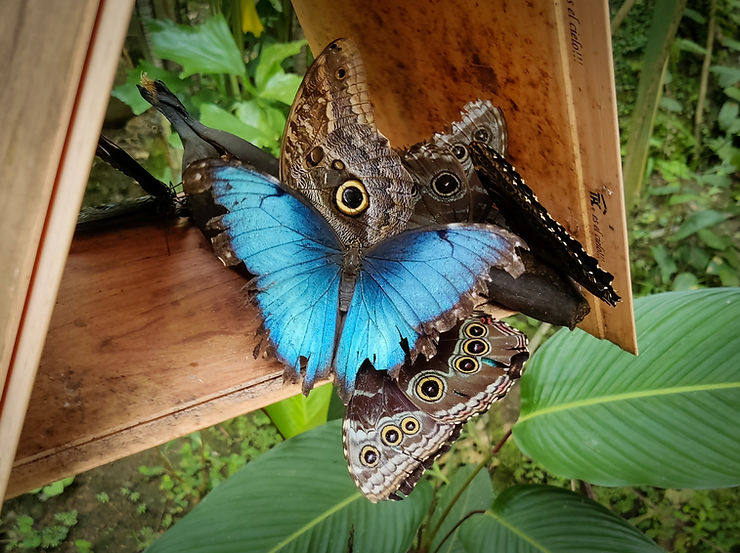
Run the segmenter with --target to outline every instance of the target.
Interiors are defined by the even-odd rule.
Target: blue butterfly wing
[[[304,387],[310,388],[315,380],[329,374],[334,349],[342,249],[330,228],[316,212],[282,189],[277,180],[241,166],[227,164],[218,160],[210,160],[200,165],[205,171],[201,177],[209,180],[215,202],[228,210],[217,223],[224,232],[230,253],[244,262],[248,271],[256,276],[256,301],[262,312],[264,329],[268,332],[278,358],[291,369],[295,378],[299,375],[301,367],[305,366]],[[300,356],[307,356],[304,364]]]
[[[357,372],[365,358],[369,359],[377,370],[392,370],[403,363],[405,354],[399,343],[405,338],[412,352],[434,353],[432,341],[438,331],[446,330],[473,309],[469,297],[493,265],[518,276],[524,268],[514,248],[522,245],[515,236],[497,227],[486,225],[465,225],[459,224],[434,229],[408,231],[384,241],[366,256],[346,318],[335,361],[335,371],[340,388],[344,386],[348,395],[352,392]]]

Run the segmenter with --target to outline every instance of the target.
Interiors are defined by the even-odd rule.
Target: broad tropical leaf
[[[354,553],[383,551],[400,553],[408,550],[431,501],[431,488],[422,484],[404,501],[372,504],[359,492],[350,478],[342,452],[340,421],[333,421],[318,428],[281,443],[223,482],[190,513],[168,531],[148,549],[149,553],[177,552],[218,553],[296,552],[317,551],[332,553],[345,553],[351,534]]]
[[[620,553],[658,553],[663,551],[647,537],[626,522],[595,502],[565,490],[535,484],[510,487],[498,496],[491,509],[482,515],[476,515],[464,524],[460,533],[467,552],[474,553],[484,551],[514,553]]]
[[[637,358],[604,341],[600,342],[581,331],[560,331],[532,357],[522,381],[522,412],[513,434],[521,450],[556,474],[604,485],[648,485],[683,488],[713,488],[740,484],[740,340],[737,335],[740,318],[740,288],[719,288],[659,294],[637,299],[635,313],[640,354]]]
[[[494,492],[490,476],[487,471],[483,470],[476,475],[457,500],[439,529],[432,542],[430,550],[440,553],[458,553],[466,551],[460,539],[460,529],[462,525],[455,529],[455,527],[473,511],[485,511],[492,503],[494,496]],[[448,484],[441,489],[439,496],[439,501],[429,524],[430,529],[435,529],[442,514],[457,495],[461,487],[472,474],[475,469],[475,465],[464,465],[455,470]],[[454,530],[451,536],[446,536]]]

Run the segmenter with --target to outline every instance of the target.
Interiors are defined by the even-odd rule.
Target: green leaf
[[[740,111],[740,107],[737,102],[727,101],[722,106],[718,114],[718,123],[720,128],[727,131],[737,119]]]
[[[285,127],[286,117],[282,111],[270,105],[263,105],[266,103],[255,99],[236,103],[235,106],[235,114],[240,120],[250,126],[258,129],[266,139],[269,138],[270,142],[268,146],[275,149],[279,149],[280,138]]]
[[[719,276],[720,280],[724,286],[738,286],[740,283],[740,277],[736,269],[735,269],[728,264],[725,259],[719,256],[715,256],[710,262],[707,267],[707,273],[711,274],[715,274]]]
[[[725,220],[730,215],[726,213],[722,213],[712,210],[706,210],[693,212],[689,215],[675,234],[671,237],[673,241],[679,241],[697,232],[698,230],[711,227]]]
[[[255,127],[246,124],[233,114],[214,104],[205,103],[200,106],[201,111],[200,122],[209,127],[228,132],[246,140],[260,147],[264,146],[269,141],[262,131]]]
[[[714,73],[717,77],[719,86],[722,88],[730,87],[736,84],[740,81],[740,68],[714,65],[710,67],[710,71]]]
[[[675,41],[676,46],[681,50],[682,50],[698,54],[703,56],[706,55],[706,48],[690,40],[682,38],[677,38]]]
[[[723,250],[731,244],[731,239],[728,237],[721,237],[709,229],[701,229],[696,233],[704,243],[711,248],[719,250]]]
[[[535,485],[519,485],[505,490],[495,501],[491,509],[483,515],[477,515],[464,525],[461,535],[467,551],[471,553],[484,551],[514,553],[637,553],[659,553],[664,551],[646,536],[620,518],[597,503],[568,491],[552,487]]]
[[[271,77],[278,73],[284,73],[281,65],[284,60],[300,52],[301,48],[308,43],[304,40],[300,40],[292,42],[271,44],[264,47],[260,54],[258,63],[255,72],[255,83],[258,90],[262,90],[264,88]]]
[[[78,539],[74,541],[74,545],[78,553],[93,553],[92,543],[90,541],[82,539]]]
[[[54,497],[62,494],[65,488],[72,484],[75,477],[71,476],[55,482],[46,486],[41,489],[41,500],[45,500],[51,497]]]
[[[633,206],[639,199],[644,178],[653,127],[659,101],[661,97],[667,62],[679,23],[686,5],[686,0],[656,0],[647,42],[641,64],[641,69],[636,101],[629,124],[630,133],[625,147],[624,167],[625,200],[628,207]]]
[[[296,552],[315,551],[330,553],[344,553],[353,531],[353,552],[404,552],[408,550],[431,501],[431,488],[423,483],[404,501],[372,504],[357,489],[349,476],[341,445],[341,421],[334,421],[281,443],[223,482],[185,517],[166,532],[147,551],[151,553],[173,552],[222,553]]]
[[[660,100],[659,105],[664,109],[671,112],[677,113],[681,113],[683,109],[682,105],[676,99],[664,96]]]
[[[300,76],[290,73],[278,72],[270,77],[263,87],[259,92],[259,97],[264,99],[275,100],[287,105],[291,105],[302,79]]]
[[[195,27],[177,24],[168,20],[150,20],[149,26],[156,55],[162,58],[171,60],[183,66],[182,78],[196,73],[205,74],[222,74],[245,75],[245,65],[224,16],[220,14],[207,19],[202,25]]]
[[[698,281],[697,277],[693,274],[684,272],[677,275],[674,279],[672,287],[672,290],[677,291],[691,290],[698,288]]]
[[[663,282],[668,282],[675,271],[676,273],[677,267],[675,261],[663,245],[659,245],[651,247],[651,251],[656,262],[657,263],[661,273],[661,278]]]
[[[430,550],[442,553],[457,553],[465,550],[460,539],[460,529],[465,523],[455,530],[452,535],[442,542],[450,531],[471,512],[479,510],[484,511],[489,508],[494,498],[494,492],[491,481],[487,471],[480,471],[462,493],[450,511],[433,540]],[[456,469],[449,483],[441,491],[438,504],[430,521],[429,528],[435,528],[442,514],[465,482],[472,474],[475,469],[474,465],[465,465]]]
[[[637,358],[604,341],[599,341],[581,331],[560,331],[535,353],[522,380],[522,412],[513,434],[521,450],[559,476],[585,480],[607,486],[648,484],[661,487],[712,488],[740,484],[740,441],[736,440],[740,419],[740,342],[737,338],[737,322],[740,318],[740,288],[722,288],[660,294],[637,299],[635,313],[640,354]]]
[[[309,430],[326,422],[332,391],[332,384],[327,384],[311,390],[308,397],[299,394],[265,407],[266,412],[282,436],[287,439]]]
[[[730,87],[728,87],[724,89],[724,93],[729,97],[734,100],[740,102],[740,87],[734,86]]]

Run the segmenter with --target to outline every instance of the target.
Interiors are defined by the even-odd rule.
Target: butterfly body
[[[371,501],[400,498],[397,492],[408,495],[422,474],[459,434],[462,424],[471,417],[487,410],[492,403],[504,397],[521,374],[523,365],[527,358],[526,337],[513,328],[478,312],[441,336],[437,356],[430,360],[409,361],[400,368],[397,381],[386,373],[376,371],[368,364],[363,365],[358,375],[355,392],[347,407],[343,428],[344,450],[350,472],[358,486]]]

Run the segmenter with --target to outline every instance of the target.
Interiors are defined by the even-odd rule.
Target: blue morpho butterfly
[[[405,340],[410,349],[427,354],[435,346],[432,338],[456,323],[459,314],[472,308],[470,297],[492,265],[507,267],[515,274],[521,269],[513,248],[520,243],[508,233],[494,226],[456,224],[398,233],[361,252],[361,265],[352,267],[345,244],[317,211],[284,189],[276,179],[251,170],[237,161],[210,159],[190,164],[184,178],[192,190],[194,183],[208,183],[216,202],[229,212],[211,222],[221,232],[214,240],[215,251],[227,265],[242,261],[255,276],[256,299],[276,355],[294,376],[304,370],[304,389],[308,391],[316,379],[327,376],[333,366],[340,395],[347,399],[354,388],[357,371],[366,359],[378,370],[392,370],[404,363],[405,355],[400,343]]]

